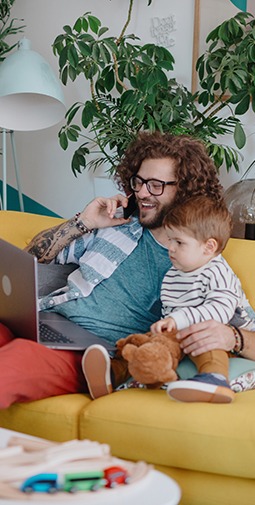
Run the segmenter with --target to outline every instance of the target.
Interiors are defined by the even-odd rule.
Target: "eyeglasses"
[[[135,175],[130,178],[130,183],[131,189],[135,192],[139,192],[144,184],[145,184],[148,191],[152,196],[159,196],[163,194],[165,186],[168,185],[174,186],[178,183],[175,181],[163,181],[156,179],[148,179],[146,180],[139,176]]]

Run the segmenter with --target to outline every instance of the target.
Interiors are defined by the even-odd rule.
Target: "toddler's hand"
[[[155,333],[167,331],[171,331],[176,330],[176,324],[173,318],[169,317],[168,318],[162,319],[152,324],[150,328],[151,332]]]

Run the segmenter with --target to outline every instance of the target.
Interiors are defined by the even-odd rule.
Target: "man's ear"
[[[206,255],[210,255],[215,254],[218,248],[218,244],[216,239],[212,238],[209,238],[205,244],[205,248],[204,251]]]

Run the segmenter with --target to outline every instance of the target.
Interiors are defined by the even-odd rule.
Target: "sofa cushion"
[[[133,460],[142,460],[159,465],[201,472],[255,479],[255,453],[254,449],[255,439],[255,410],[254,391],[244,392],[236,395],[233,403],[224,405],[203,403],[181,403],[171,400],[164,391],[151,391],[140,389],[131,389],[114,393],[90,403],[81,414],[80,421],[80,437],[111,444],[112,453],[116,456]]]
[[[15,404],[5,410],[0,410],[0,427],[28,434],[39,437],[46,438],[50,440],[61,442],[80,438],[79,427],[79,418],[80,414],[92,400],[88,396],[80,394],[71,394],[69,395],[64,395],[31,402]]]

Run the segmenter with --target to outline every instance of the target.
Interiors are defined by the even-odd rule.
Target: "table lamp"
[[[243,179],[229,187],[224,194],[225,201],[232,216],[233,224],[233,228],[231,236],[237,238],[243,238],[253,240],[255,240],[255,178]],[[254,163],[250,164],[252,168]]]
[[[10,133],[11,137],[12,149],[21,210],[24,210],[19,178],[19,171],[14,140],[14,130],[21,131],[31,131],[43,129],[57,124],[64,116],[66,109],[63,94],[60,83],[50,66],[40,54],[32,50],[30,41],[23,37],[19,42],[17,51],[9,55],[0,65],[0,127],[2,130],[3,144],[2,142],[3,168],[3,175],[2,206],[3,210],[7,210],[7,190],[6,167],[6,133]]]
[[[241,206],[240,213],[240,221],[244,223],[245,223],[245,238],[251,240],[255,240],[255,189],[253,189],[250,200],[248,204],[244,204]]]

